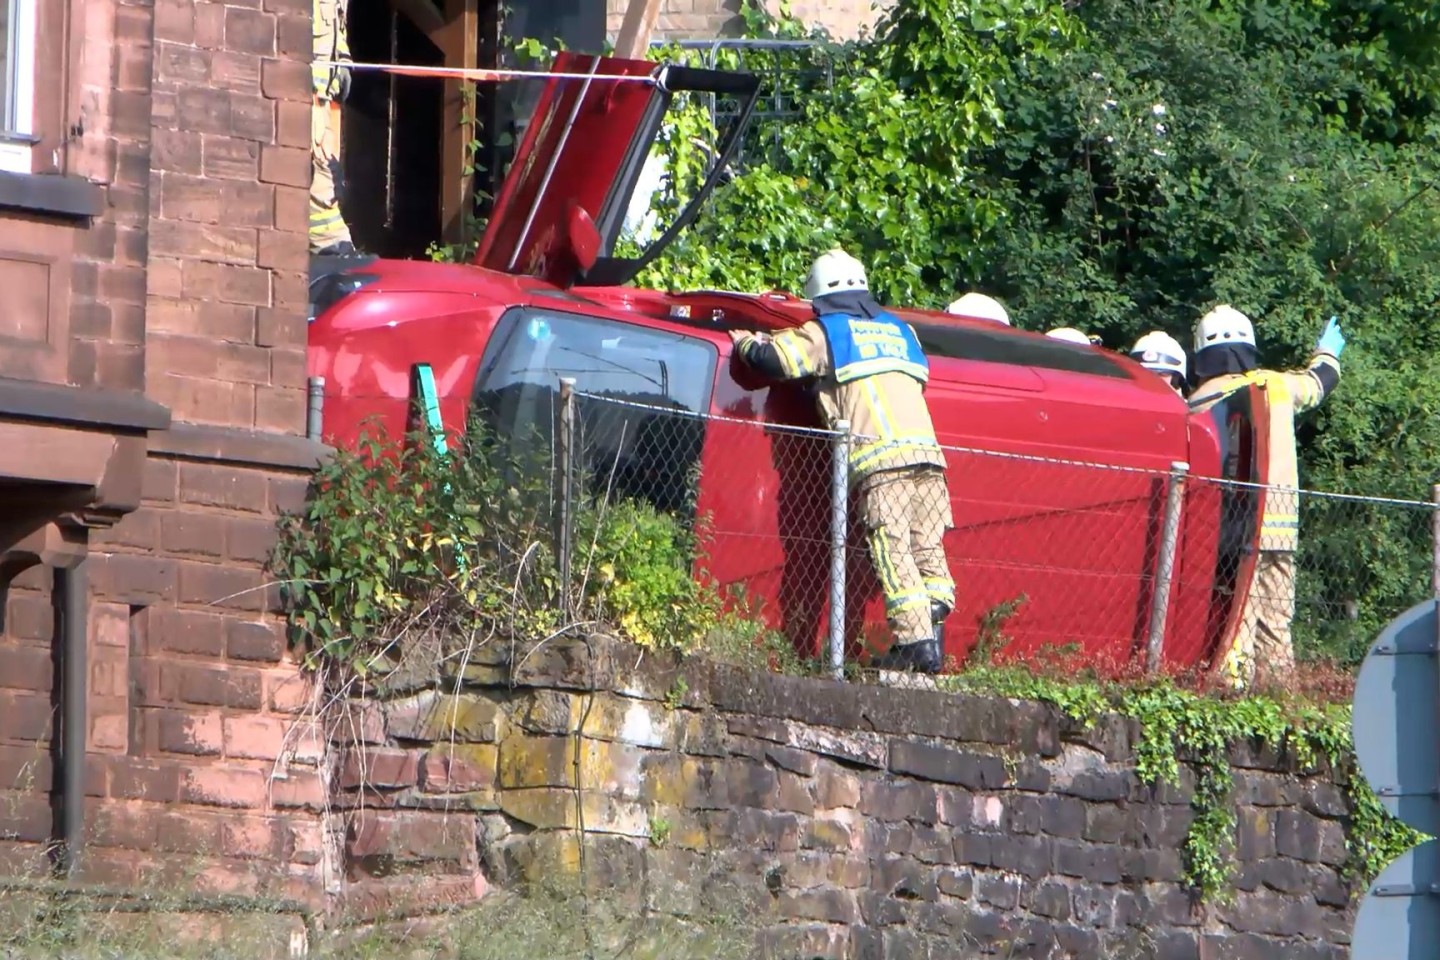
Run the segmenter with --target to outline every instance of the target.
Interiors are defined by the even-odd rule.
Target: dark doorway
[[[374,71],[356,71],[345,110],[343,156],[347,188],[341,204],[357,247],[383,257],[420,257],[429,243],[440,238],[439,196],[442,82],[432,78],[396,76]],[[441,51],[387,0],[351,0],[349,11],[349,43],[356,62],[389,62],[426,66],[442,66]]]
[[[395,76],[375,71],[356,71],[344,115],[343,158],[346,182],[341,205],[357,247],[383,257],[422,258],[429,244],[442,240],[440,199],[444,82],[435,78]],[[532,68],[536,65],[518,62],[513,51],[520,40],[533,37],[550,47],[600,53],[605,37],[605,4],[593,0],[515,0],[503,14],[501,0],[478,0],[477,62],[480,67],[509,66]],[[474,177],[480,215],[484,216],[543,83],[537,80],[476,84],[477,149]],[[349,43],[354,61],[444,66],[441,50],[387,0],[349,0]]]

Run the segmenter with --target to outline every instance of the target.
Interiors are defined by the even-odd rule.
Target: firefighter
[[[1046,332],[1045,336],[1062,341],[1091,346],[1100,346],[1103,342],[1098,336],[1088,335],[1074,327],[1059,327]]]
[[[986,295],[975,292],[969,292],[949,304],[946,309],[946,313],[977,319],[988,320],[1009,326],[1011,322],[1007,310],[999,301]]]
[[[817,403],[825,423],[848,420],[852,434],[850,476],[876,571],[882,586],[895,644],[872,664],[883,670],[938,673],[943,663],[943,622],[954,606],[955,591],[942,546],[942,536],[953,525],[943,451],[937,440],[923,392],[929,373],[928,362],[911,327],[879,306],[870,294],[863,265],[838,248],[816,258],[804,286],[817,318],[772,336],[732,330],[737,356],[758,373],[774,379],[816,378]]]
[[[1147,369],[1165,379],[1176,393],[1182,396],[1187,376],[1187,361],[1184,349],[1175,338],[1161,331],[1153,331],[1140,337],[1130,351],[1130,356]]]
[[[343,180],[340,162],[341,128],[341,104],[348,97],[352,74],[348,67],[312,64],[313,103],[312,108],[312,177],[309,208],[309,250],[314,255],[348,255],[357,252],[340,208]],[[313,0],[313,58],[317,61],[350,61],[346,22],[348,0]]]
[[[1303,371],[1273,371],[1259,368],[1255,333],[1249,317],[1229,305],[1220,305],[1203,315],[1194,331],[1194,373],[1199,385],[1188,401],[1192,412],[1203,411],[1235,391],[1253,383],[1263,391],[1269,426],[1269,462],[1258,554],[1252,584],[1245,605],[1239,630],[1222,663],[1222,671],[1237,688],[1253,682],[1261,664],[1267,676],[1278,676],[1294,667],[1291,627],[1295,605],[1295,576],[1294,553],[1298,546],[1298,471],[1294,417],[1319,405],[1337,387],[1341,374],[1339,358],[1346,342],[1336,317],[1330,318],[1317,341],[1311,361]]]

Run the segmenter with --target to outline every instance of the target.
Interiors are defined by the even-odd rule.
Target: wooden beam
[[[658,16],[661,0],[630,0],[616,43],[614,53],[616,57],[630,59],[643,59],[647,53]]]
[[[475,101],[472,82],[446,79],[443,96],[441,173],[439,190],[442,236],[447,243],[458,243],[464,240],[467,214],[473,211],[473,160],[469,147],[475,132]],[[477,66],[478,17],[477,0],[444,0],[444,25],[432,38],[441,49],[445,66],[472,69]]]
[[[394,8],[412,22],[414,26],[439,46],[437,37],[445,26],[445,19],[440,10],[431,0],[391,0]]]

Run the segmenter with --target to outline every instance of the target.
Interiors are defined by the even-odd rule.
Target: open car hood
[[[752,75],[566,52],[556,57],[553,71],[574,76],[549,79],[494,204],[489,222],[476,254],[475,264],[498,271],[537,277],[559,287],[626,284],[664,249],[693,219],[737,150],[759,94],[759,79]],[[722,94],[741,98],[741,112],[728,128],[712,166],[698,190],[674,222],[635,259],[612,256],[632,195],[674,94],[685,92]]]

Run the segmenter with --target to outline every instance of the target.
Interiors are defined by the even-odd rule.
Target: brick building
[[[0,482],[6,502],[0,545],[4,617],[0,651],[0,874],[40,873],[56,855],[82,882],[133,883],[156,871],[195,873],[202,887],[240,892],[285,889],[314,898],[321,890],[321,801],[316,747],[291,722],[304,697],[262,571],[279,509],[298,503],[321,448],[304,437],[310,14],[309,0],[0,0],[0,49],[20,52],[0,59],[0,442]]]
[[[738,35],[741,27],[739,16],[742,0],[662,0],[654,35],[657,40],[703,39]],[[836,39],[853,39],[864,30],[872,28],[878,18],[876,0],[797,0],[790,5],[790,13],[807,24],[823,27]],[[607,0],[607,33],[612,39],[618,34],[628,0]],[[767,7],[775,10],[775,3],[771,0]],[[879,7],[889,4],[880,0]]]
[[[286,650],[274,590],[263,574],[279,511],[297,505],[322,448],[304,437],[310,21],[309,0],[0,0],[0,66],[0,485],[6,505],[0,532],[0,875],[15,877],[62,868],[84,883],[130,884],[182,872],[215,891],[285,893],[311,902],[336,889],[327,842],[321,744],[302,721],[308,692]],[[733,0],[668,0],[659,25],[664,35],[717,35],[733,17]]]

